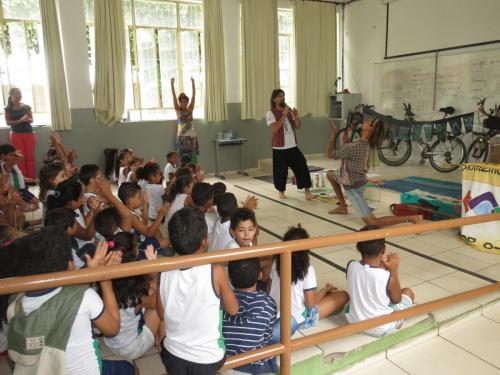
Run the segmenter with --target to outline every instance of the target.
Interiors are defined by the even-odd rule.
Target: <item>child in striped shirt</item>
[[[272,337],[273,326],[277,318],[277,307],[275,302],[266,292],[257,290],[257,281],[261,278],[260,261],[256,258],[228,262],[228,271],[230,280],[234,288],[234,292],[239,304],[238,314],[234,316],[224,313],[223,320],[223,334],[226,346],[226,355],[230,356],[261,348],[269,343]],[[275,357],[258,361],[239,367],[234,370],[224,373],[233,375],[240,374],[266,374],[278,372],[276,361]]]

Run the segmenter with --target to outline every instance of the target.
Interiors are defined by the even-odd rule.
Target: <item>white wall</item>
[[[344,87],[349,89],[350,92],[362,94],[362,103],[369,104],[373,103],[373,73],[374,63],[382,61],[384,57],[385,41],[385,21],[386,9],[380,0],[359,0],[345,6],[344,25]]]
[[[344,31],[344,85],[352,92],[361,92],[363,103],[373,104],[373,74],[374,64],[384,60],[385,48],[386,6],[380,0],[358,0],[345,6]],[[455,6],[448,7],[444,13],[441,6],[451,0],[426,0],[428,18],[412,14],[412,9],[408,8],[405,14],[411,27],[407,31],[407,44],[416,44],[424,48],[432,45],[428,34],[419,32],[419,28],[414,27],[416,18],[421,29],[425,29],[427,23],[431,23],[439,36],[439,45],[444,47],[455,46],[457,41],[453,38],[446,39],[448,24],[452,24],[458,20],[471,36],[471,40],[485,41],[484,28],[475,27],[474,22],[479,22],[476,17],[471,16],[470,6],[460,6],[463,0],[452,1]],[[482,7],[489,3],[489,10],[495,4],[496,10],[495,14],[500,14],[500,0],[468,0],[469,3],[474,2],[474,6]],[[396,8],[400,5],[409,4],[409,0],[393,0],[390,6]],[[439,27],[436,26],[435,14],[441,14]],[[497,33],[485,38],[489,40],[495,39]],[[464,19],[469,20],[470,23],[463,23]],[[389,39],[397,37],[390,34]],[[415,4],[421,0],[412,0]],[[403,18],[400,10],[399,19]],[[467,48],[460,51],[467,51]]]

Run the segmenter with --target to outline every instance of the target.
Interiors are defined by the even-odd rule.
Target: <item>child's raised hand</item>
[[[84,254],[86,260],[86,264],[88,268],[94,268],[105,265],[105,261],[108,251],[108,244],[105,242],[100,242],[97,246],[93,257],[91,257],[87,254]]]
[[[387,270],[391,272],[395,272],[398,269],[400,262],[399,256],[395,253],[391,253],[386,256],[387,257],[382,257],[381,261],[383,265]]]
[[[257,198],[254,196],[248,196],[245,201],[243,205],[244,207],[249,209],[253,211],[258,208],[258,198]]]
[[[104,197],[108,197],[113,194],[112,193],[111,186],[109,182],[103,179],[96,179],[96,189],[99,193],[101,195]]]
[[[90,210],[94,212],[95,213],[97,213],[104,209],[104,204],[102,200],[96,197],[92,197],[87,200],[87,204]]]
[[[154,248],[151,244],[147,246],[145,252],[145,256],[147,260],[153,260],[157,259],[157,252]]]
[[[104,261],[104,265],[107,266],[111,265],[120,264],[122,263],[122,257],[123,255],[121,251],[120,250],[116,250],[114,251],[110,251],[106,256]]]

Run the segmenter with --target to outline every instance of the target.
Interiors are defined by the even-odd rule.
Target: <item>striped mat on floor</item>
[[[426,192],[433,194],[445,196],[457,199],[461,199],[462,195],[462,187],[461,183],[421,177],[415,176],[411,176],[400,179],[390,180],[384,181],[382,188],[403,193],[409,192],[417,189]]]

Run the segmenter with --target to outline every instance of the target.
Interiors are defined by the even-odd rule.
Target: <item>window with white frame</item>
[[[280,88],[285,91],[287,104],[291,106],[295,106],[295,63],[294,38],[293,9],[283,8],[278,8],[278,21],[279,43],[279,70]]]
[[[194,117],[203,117],[204,91],[204,57],[203,12],[201,1],[179,0],[123,0],[126,31],[126,97],[124,117],[131,121],[171,119],[176,117],[171,93],[170,78],[175,78],[176,94],[184,92],[191,98],[191,76],[196,80],[196,102]],[[93,84],[95,67],[94,24],[93,0],[85,0],[87,28],[87,39],[89,51],[89,73]]]
[[[44,50],[39,0],[0,0],[1,10],[4,18],[0,20],[0,81],[2,92],[2,111],[7,104],[10,88],[15,87],[21,88],[23,97],[21,101],[32,108],[34,123],[36,125],[51,123],[48,87]]]

